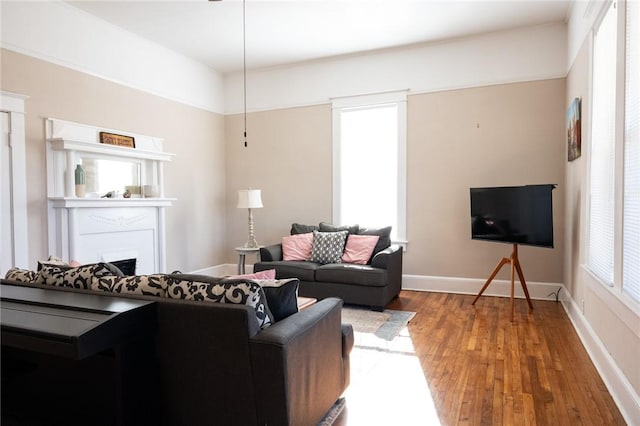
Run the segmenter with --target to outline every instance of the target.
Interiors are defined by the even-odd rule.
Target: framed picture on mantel
[[[99,132],[100,139],[100,143],[113,145],[125,147],[135,148],[135,142],[134,137],[121,135],[105,132]]]

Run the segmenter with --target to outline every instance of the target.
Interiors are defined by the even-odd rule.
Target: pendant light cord
[[[246,104],[247,94],[246,75],[246,2],[247,1],[243,0],[243,99],[244,121],[244,147],[247,147],[247,115]]]

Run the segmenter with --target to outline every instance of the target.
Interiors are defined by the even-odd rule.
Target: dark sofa
[[[296,224],[292,225],[291,234],[301,233],[317,230],[329,232],[342,229],[361,235],[382,235],[371,259],[367,264],[334,263],[324,264],[307,261],[283,261],[282,243],[260,248],[260,261],[254,264],[254,272],[276,269],[276,279],[296,278],[300,280],[299,295],[321,299],[332,297],[342,298],[343,303],[369,306],[374,310],[380,311],[399,294],[402,284],[402,267],[403,247],[390,245],[390,227],[379,230],[360,229],[356,226],[348,227],[337,227],[321,222],[319,227]]]
[[[1,285],[18,285],[50,289],[149,300],[157,303],[157,327],[155,335],[155,364],[157,386],[153,390],[154,405],[149,408],[163,425],[314,425],[319,422],[349,384],[349,354],[353,344],[353,332],[351,326],[341,324],[341,300],[333,298],[323,300],[264,329],[260,329],[254,308],[248,306],[173,299],[129,294],[116,294],[80,289],[54,287],[47,285],[27,284],[1,279]],[[7,389],[3,377],[3,392]]]

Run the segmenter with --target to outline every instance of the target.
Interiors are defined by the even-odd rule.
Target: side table
[[[300,296],[298,296],[297,301],[299,311],[303,310],[311,306],[317,302],[317,298],[311,298]]]
[[[245,274],[245,262],[247,254],[256,254],[259,261],[260,257],[260,247],[253,248],[243,247],[236,247],[235,249],[238,254],[238,274]]]

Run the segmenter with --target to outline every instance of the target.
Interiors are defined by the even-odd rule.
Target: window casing
[[[392,226],[391,240],[397,244],[406,245],[406,91],[333,99],[333,223],[348,225],[356,223],[365,227],[375,227]]]
[[[594,32],[593,46],[592,107],[592,125],[589,176],[589,203],[587,268],[598,280],[611,288],[614,293],[636,312],[640,314],[640,95],[640,3],[615,1],[605,6],[602,17]]]

